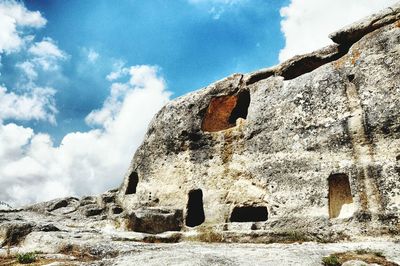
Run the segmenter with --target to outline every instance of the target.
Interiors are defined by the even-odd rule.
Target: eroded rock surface
[[[148,208],[146,209],[140,209],[131,214],[131,217],[129,217],[129,221],[128,229],[139,232],[149,233],[156,234],[168,231],[180,231],[182,227],[183,217],[182,210],[171,210],[152,208]]]
[[[297,56],[275,67],[244,75],[236,74],[168,103],[155,117],[150,125],[144,142],[135,155],[124,182],[118,192],[117,202],[127,211],[143,207],[183,209],[187,229],[190,213],[202,213],[194,227],[204,224],[213,226],[223,234],[257,228],[257,236],[281,235],[291,231],[302,232],[312,239],[321,238],[332,240],[351,239],[357,236],[376,235],[392,236],[399,233],[400,187],[399,166],[400,148],[400,63],[400,3],[331,35],[334,44],[313,53]],[[190,204],[192,191],[201,191],[201,197],[197,199],[201,206]],[[243,217],[238,217],[237,209],[246,207]]]

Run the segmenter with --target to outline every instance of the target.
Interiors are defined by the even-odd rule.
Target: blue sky
[[[288,1],[257,0],[241,1],[231,5],[215,4],[208,2],[196,4],[185,0],[173,1],[156,0],[144,1],[120,0],[118,2],[105,0],[87,1],[72,0],[68,1],[56,1],[49,0],[33,1],[24,1],[28,10],[38,10],[47,20],[47,25],[36,33],[37,40],[48,36],[57,42],[59,48],[70,56],[63,64],[63,73],[66,78],[63,82],[57,82],[58,86],[55,98],[59,111],[57,115],[57,126],[43,122],[25,123],[39,131],[49,132],[57,143],[68,132],[88,129],[83,119],[92,109],[100,108],[109,91],[110,84],[104,77],[113,70],[113,65],[120,61],[128,65],[156,65],[160,67],[168,88],[176,97],[209,84],[235,72],[248,72],[278,63],[278,52],[284,45],[283,35],[280,31],[280,8],[288,3]],[[95,64],[87,64],[87,53],[90,49],[99,55]],[[14,79],[4,78],[0,80],[8,86]],[[212,8],[221,10],[212,12]]]
[[[66,196],[94,195],[119,186],[135,151],[142,141],[149,122],[157,111],[170,100],[237,72],[243,73],[274,65],[295,55],[312,51],[332,43],[327,36],[332,31],[392,4],[398,0],[166,0],[117,0],[67,0],[0,0],[0,200],[16,206]]]

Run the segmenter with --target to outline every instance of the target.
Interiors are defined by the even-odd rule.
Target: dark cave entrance
[[[222,96],[211,99],[210,103],[208,107],[205,115],[202,122],[202,131],[214,132],[230,128],[236,126],[236,119],[241,118],[245,119],[247,118],[249,103],[250,105],[250,94],[248,90],[244,90],[235,95]]]
[[[329,218],[335,218],[339,216],[343,205],[348,204],[353,202],[349,180],[348,176],[345,174],[333,174],[328,177],[329,192],[328,196],[329,200]]]
[[[126,196],[128,194],[134,194],[136,193],[136,189],[139,179],[137,172],[132,172],[129,177],[128,184],[127,188],[125,192]]]
[[[231,214],[230,219],[231,222],[251,222],[266,221],[268,218],[268,211],[267,207],[263,206],[244,206],[240,207],[234,207],[234,208]]]
[[[205,221],[205,217],[203,205],[203,194],[201,189],[194,189],[196,190],[191,190],[188,195],[187,210],[185,222],[186,226],[192,227],[197,226],[201,224]]]
[[[245,90],[245,91],[240,92],[237,97],[236,105],[232,111],[228,120],[229,123],[235,125],[238,118],[242,118],[245,119],[247,118],[249,103],[250,105],[250,95],[249,91]]]

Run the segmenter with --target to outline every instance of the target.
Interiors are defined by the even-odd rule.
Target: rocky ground
[[[129,241],[130,235],[121,234],[117,237],[109,231],[100,238],[91,239],[89,232],[82,239],[85,243],[85,251],[75,250],[75,246],[71,244],[71,248],[63,251],[39,254],[38,263],[54,265],[322,265],[323,257],[336,253],[369,249],[373,252],[381,252],[386,259],[387,264],[373,264],[377,265],[399,265],[400,261],[400,244],[386,241],[359,242],[353,243],[336,243],[324,244],[312,242],[285,244],[239,244],[184,242],[172,244],[160,243],[146,243]],[[60,238],[60,241],[66,242],[77,243],[76,239],[69,239],[67,234],[34,234],[30,240],[34,242],[41,241],[45,238]],[[0,265],[11,265],[15,259],[6,259],[5,253],[8,251],[4,248],[0,250],[3,260],[0,259]],[[12,249],[11,253],[32,251],[28,243],[27,247]],[[352,260],[342,265],[369,265],[358,261]],[[80,238],[84,233],[73,236]],[[35,251],[42,252],[35,246]]]
[[[239,243],[228,243],[235,240],[235,230],[231,229],[222,234],[218,230],[214,231],[206,227],[201,230],[193,230],[169,231],[157,234],[135,232],[126,230],[129,219],[112,200],[115,191],[110,191],[98,197],[64,198],[38,204],[22,209],[4,209],[0,211],[0,265],[18,265],[17,254],[28,254],[33,251],[36,261],[32,265],[279,265],[321,265],[324,257],[338,253],[343,255],[335,257],[347,260],[343,265],[365,265],[360,260],[380,263],[374,265],[400,265],[400,241],[395,239],[373,238],[366,238],[353,242],[328,243],[310,242],[303,235],[294,233],[289,237],[274,238],[281,243],[261,244]],[[254,227],[246,233],[242,228],[236,235],[244,242],[249,238],[260,238],[259,242],[264,242],[263,231]],[[369,259],[357,257],[359,253],[369,253]],[[149,220],[134,218],[142,223],[152,222]]]

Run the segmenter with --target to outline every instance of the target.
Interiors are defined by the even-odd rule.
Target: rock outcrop
[[[295,57],[277,66],[246,74],[235,74],[202,89],[171,101],[161,109],[151,122],[143,143],[136,152],[121,186],[98,196],[70,197],[37,204],[19,209],[0,203],[0,263],[13,263],[13,254],[28,251],[40,251],[42,263],[58,261],[73,265],[126,265],[133,261],[147,263],[156,256],[155,264],[166,261],[186,265],[181,259],[185,256],[196,262],[206,258],[208,262],[223,265],[232,264],[225,247],[221,244],[209,247],[184,242],[176,246],[176,257],[172,257],[168,247],[159,244],[155,247],[144,243],[173,243],[183,241],[223,242],[282,243],[317,241],[303,246],[289,245],[285,246],[288,265],[319,265],[323,256],[339,252],[341,261],[353,259],[351,266],[366,254],[357,254],[357,248],[380,248],[392,260],[400,263],[398,239],[400,232],[400,55],[400,3],[394,6],[332,34],[334,44],[312,53]],[[274,255],[283,244],[271,246],[249,246],[236,244],[229,247],[229,253],[239,261],[241,252],[266,251]],[[280,256],[241,260],[250,264],[265,263],[275,265],[282,262]],[[340,244],[322,244],[342,240],[367,241],[375,242]],[[372,261],[385,261],[375,252],[367,252]],[[187,255],[187,250],[197,250],[201,256]]]
[[[117,201],[127,212],[140,208],[182,209],[184,215],[185,230],[204,224],[226,232],[255,228],[268,234],[299,230],[311,236],[332,236],[337,239],[374,234],[395,234],[399,232],[400,185],[400,112],[398,107],[400,103],[400,5],[398,4],[379,13],[332,34],[333,45],[312,53],[295,57],[277,66],[248,74],[236,74],[170,102],[156,115],[150,125],[143,144],[137,151],[118,194]]]
[[[0,201],[0,210],[11,210],[12,208],[10,205],[5,202]]]

